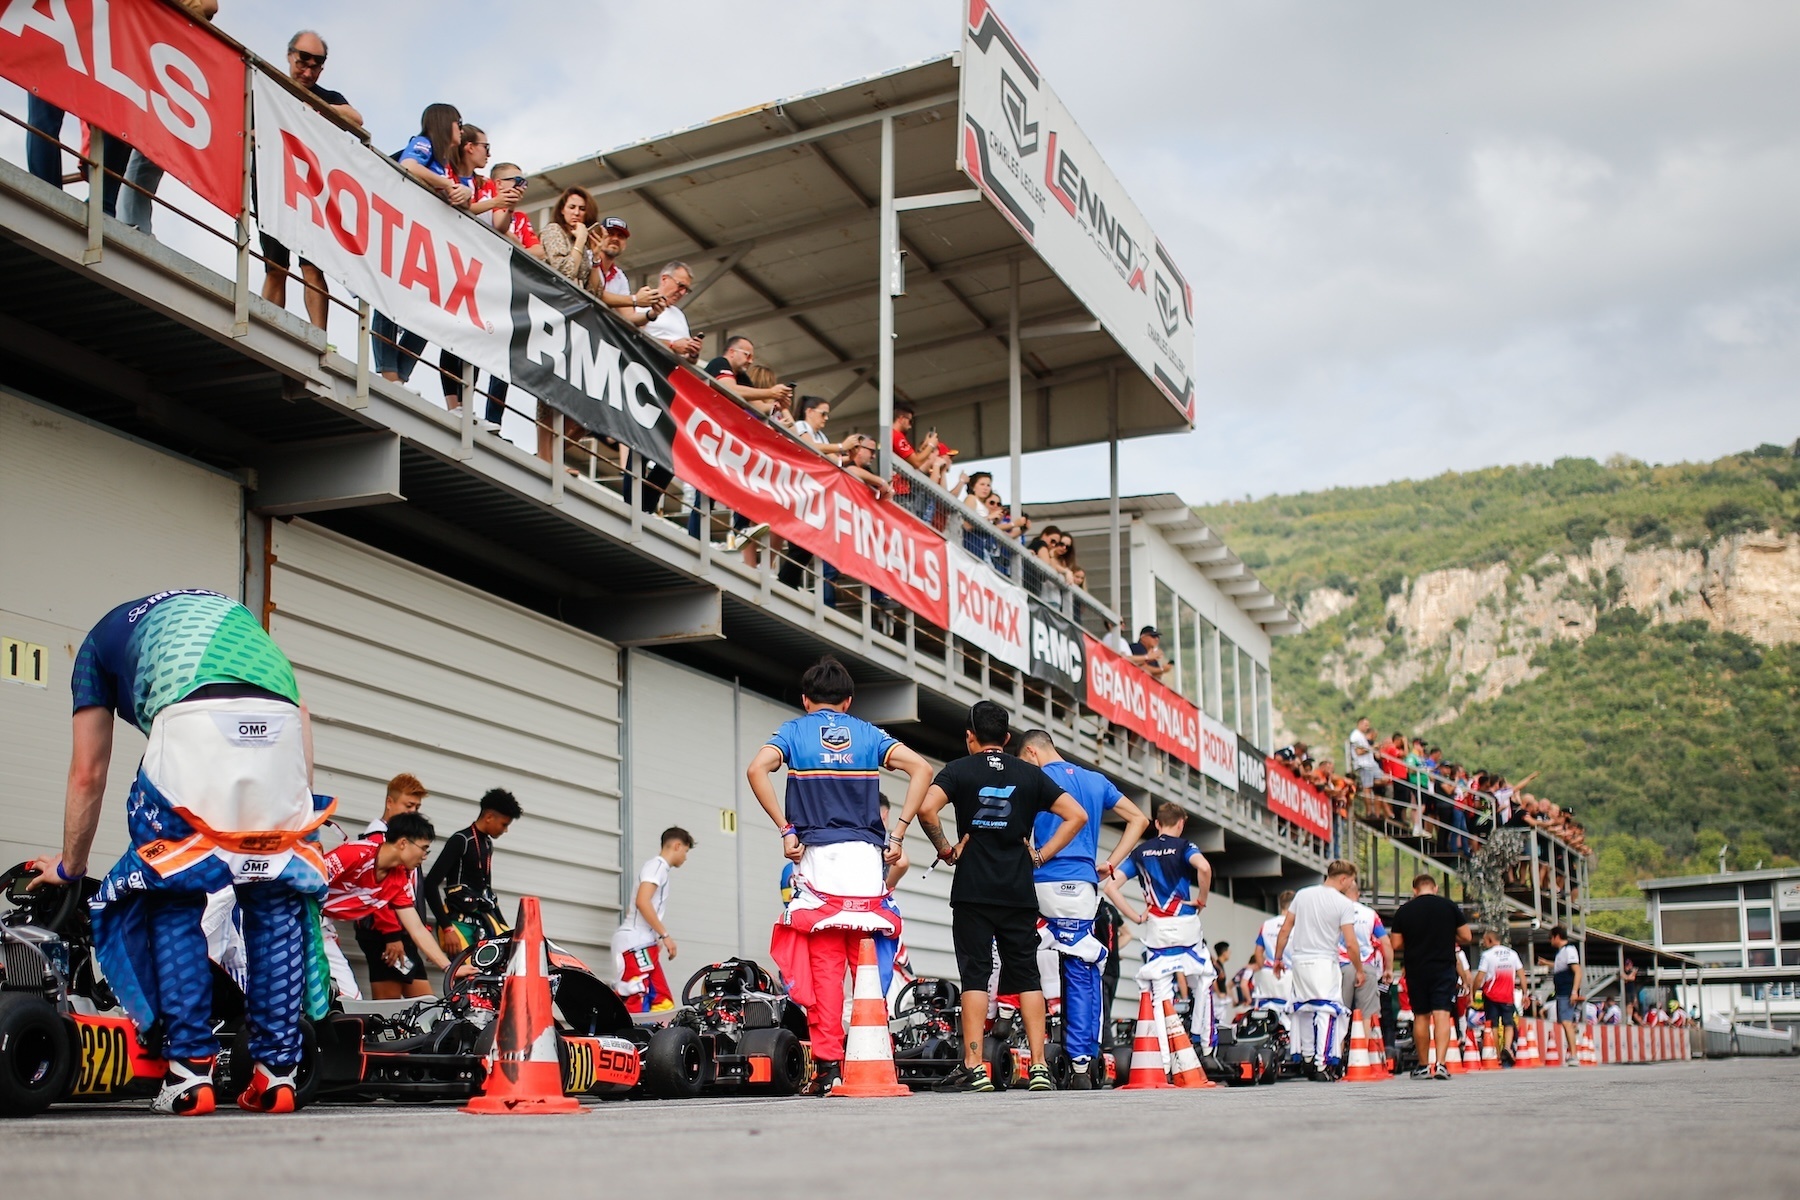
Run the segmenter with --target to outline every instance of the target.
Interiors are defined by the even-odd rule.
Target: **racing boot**
[[[254,1066],[250,1081],[238,1098],[238,1106],[246,1111],[264,1113],[293,1113],[297,1107],[296,1067],[290,1066],[282,1074],[258,1061]]]
[[[1072,1060],[1072,1072],[1070,1082],[1070,1090],[1094,1090],[1093,1068],[1094,1059],[1090,1058],[1077,1058]]]
[[[1040,1062],[1035,1062],[1029,1069],[1028,1074],[1027,1091],[1052,1091],[1057,1089],[1051,1072],[1047,1064]]]
[[[215,1110],[216,1100],[212,1074],[216,1056],[189,1059],[173,1058],[168,1060],[162,1088],[152,1103],[152,1112],[184,1116],[209,1114]]]
[[[842,1066],[840,1061],[817,1061],[815,1068],[814,1092],[821,1096],[829,1096],[842,1081]]]
[[[971,1068],[963,1064],[958,1064],[953,1070],[933,1087],[934,1092],[950,1093],[955,1092],[976,1092],[985,1093],[995,1091],[995,1087],[985,1064]]]

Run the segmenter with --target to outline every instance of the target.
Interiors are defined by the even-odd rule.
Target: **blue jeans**
[[[397,374],[401,383],[408,381],[428,340],[401,327],[383,313],[376,311],[371,314],[372,358],[374,370],[380,375]]]
[[[42,135],[27,133],[27,166],[31,174],[59,188],[63,186],[62,149],[59,143],[65,119],[65,111],[34,95],[28,95],[27,124]],[[104,135],[102,159],[108,174],[103,178],[102,205],[106,215],[115,216],[121,182],[118,177],[128,170],[133,151],[129,144],[112,135]]]
[[[137,186],[122,188],[118,203],[118,218],[148,235],[153,235],[152,226],[155,204],[153,199],[164,176],[164,170],[134,149],[131,153],[125,172],[126,182]]]

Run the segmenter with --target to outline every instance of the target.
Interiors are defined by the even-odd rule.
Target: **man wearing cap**
[[[635,326],[643,327],[660,312],[660,295],[656,289],[648,285],[633,292],[618,261],[631,234],[627,221],[620,216],[607,216],[589,231],[589,246],[594,263],[586,286],[620,317]]]
[[[1137,641],[1130,645],[1128,656],[1130,660],[1159,681],[1173,670],[1173,664],[1165,661],[1160,647],[1161,633],[1154,626],[1146,625],[1141,630]]]

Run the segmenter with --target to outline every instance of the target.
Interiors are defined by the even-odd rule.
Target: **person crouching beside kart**
[[[934,773],[926,760],[882,730],[847,713],[855,689],[850,673],[829,655],[804,672],[800,685],[805,715],[783,724],[757,753],[747,771],[748,782],[759,803],[781,831],[784,857],[798,865],[791,881],[795,893],[771,934],[771,951],[793,998],[806,1012],[819,1089],[827,1095],[840,1079],[844,1049],[845,976],[855,966],[862,937],[900,934],[900,914],[887,903],[886,871],[898,861],[906,828],[918,812]],[[908,775],[907,794],[897,826],[891,834],[880,818],[879,770],[884,767]],[[789,770],[784,806],[773,791],[772,774],[785,764]]]
[[[681,868],[694,845],[694,837],[682,827],[672,826],[661,833],[659,854],[647,860],[641,870],[633,904],[613,936],[612,944],[618,992],[630,1011],[644,1013],[673,1011],[677,1000],[663,971],[662,957],[665,952],[672,961],[679,950],[664,921],[671,870]]]
[[[334,804],[311,792],[311,728],[290,663],[247,608],[218,593],[196,589],[165,592],[121,605],[102,617],[83,642],[73,667],[73,751],[68,779],[62,853],[35,860],[41,880],[71,882],[84,876],[104,797],[115,714],[143,730],[149,740],[128,798],[126,818],[131,847],[104,878],[91,904],[94,946],[105,978],[146,1041],[168,1061],[165,1082],[152,1107],[157,1112],[199,1116],[215,1108],[212,1072],[219,1046],[211,1025],[212,985],[203,917],[210,893],[233,888],[242,919],[246,956],[246,1025],[254,1069],[238,1103],[249,1111],[292,1112],[296,1105],[295,1070],[302,1054],[301,1017],[323,1017],[328,997],[317,905],[326,892],[326,870],[315,836]]]
[[[430,851],[435,832],[429,820],[416,811],[399,812],[389,820],[382,840],[349,841],[325,855],[329,888],[323,911],[327,917],[356,923],[359,943],[365,947],[373,991],[385,984],[397,991],[405,985],[408,997],[431,995],[429,983],[421,979],[408,981],[412,973],[403,937],[409,937],[423,960],[442,972],[450,963],[418,915],[412,879]],[[324,922],[325,952],[338,993],[349,999],[362,998],[331,921]]]
[[[1178,804],[1163,802],[1155,811],[1157,835],[1131,848],[1117,873],[1103,884],[1107,896],[1132,922],[1143,925],[1144,963],[1136,976],[1159,1002],[1180,990],[1188,1008],[1188,1027],[1201,1054],[1210,1054],[1216,1042],[1212,981],[1217,975],[1210,961],[1200,916],[1210,892],[1212,869],[1197,846],[1183,838],[1188,815]],[[1134,912],[1124,897],[1120,880],[1137,879],[1146,905],[1143,912]]]

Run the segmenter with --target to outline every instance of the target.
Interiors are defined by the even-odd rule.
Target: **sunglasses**
[[[521,191],[527,190],[528,185],[528,179],[520,175],[496,180],[496,183],[509,185]]]
[[[326,62],[327,55],[316,55],[296,50],[291,52],[301,66],[311,68],[322,68]]]

